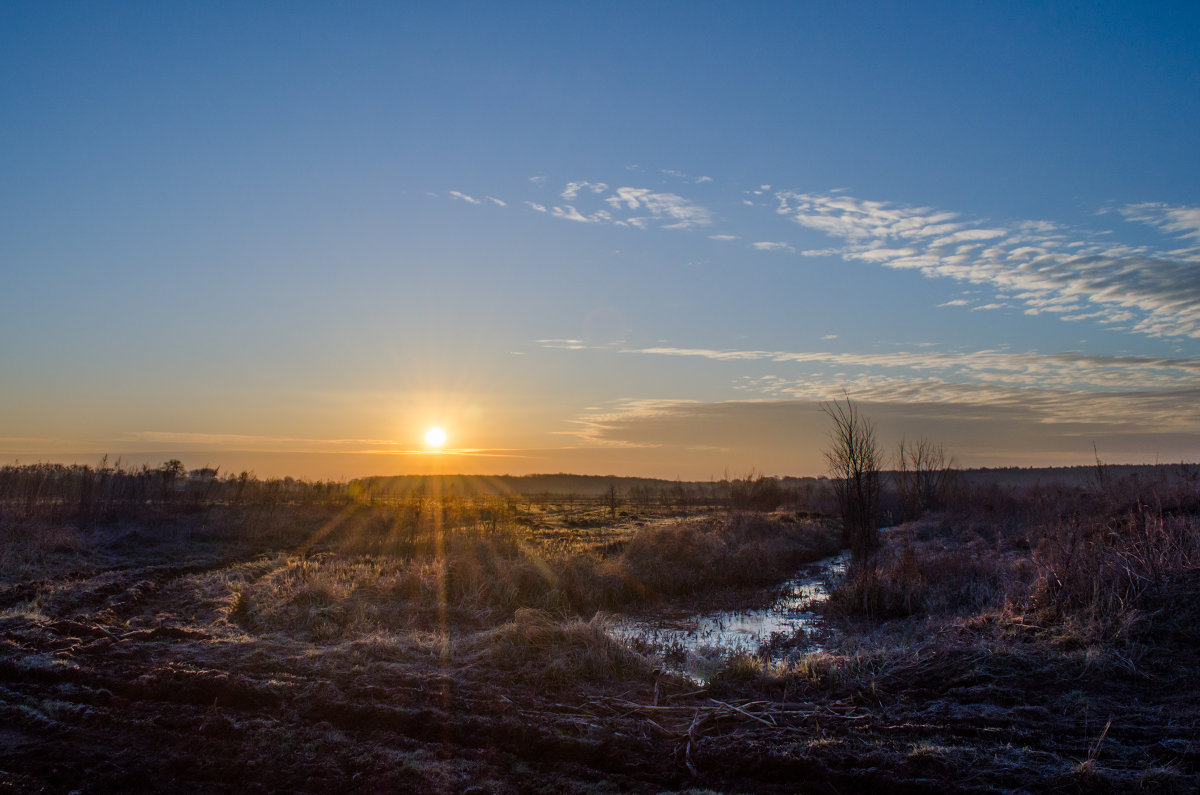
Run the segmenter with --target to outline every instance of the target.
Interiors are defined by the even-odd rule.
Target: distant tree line
[[[214,467],[188,468],[176,458],[155,466],[126,466],[119,460],[110,464],[106,456],[98,465],[42,463],[0,466],[0,519],[19,520],[38,518],[86,523],[140,515],[187,512],[215,506],[271,507],[285,505],[342,505],[350,503],[401,503],[417,498],[465,498],[491,495],[535,503],[555,502],[602,509],[614,515],[620,510],[728,508],[735,510],[774,510],[785,507],[817,513],[833,511],[828,479],[772,477],[750,473],[744,477],[698,482],[594,476],[554,475],[479,478],[466,476],[367,478],[347,482],[306,480],[289,477],[262,479],[249,472],[225,473]]]
[[[401,503],[416,497],[441,497],[494,495],[534,503],[568,504],[581,508],[600,508],[615,516],[619,510],[726,508],[737,510],[772,511],[784,507],[817,513],[833,511],[830,481],[825,478],[778,477],[758,475],[752,471],[744,477],[705,481],[673,481],[645,478],[570,475],[484,476],[405,476],[367,478],[351,481],[347,487],[352,499],[372,503]]]
[[[110,465],[105,457],[97,466],[44,463],[0,466],[0,518],[28,519],[38,517],[60,520],[99,521],[156,509],[195,509],[216,505],[330,504],[349,501],[345,484],[284,478],[259,479],[251,473],[223,474],[217,469],[208,467],[188,470],[178,459],[172,459],[158,466],[124,467],[120,461]]]

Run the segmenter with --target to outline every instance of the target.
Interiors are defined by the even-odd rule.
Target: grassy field
[[[139,487],[42,480],[36,492],[11,469],[0,490],[0,789],[11,791],[332,791],[560,792],[567,791],[1193,792],[1200,784],[1200,492],[1190,470],[1039,485],[962,487],[938,510],[886,533],[877,563],[836,583],[822,609],[832,633],[817,653],[801,638],[772,638],[772,655],[733,654],[700,686],[614,640],[607,630],[611,614],[762,603],[794,570],[841,548],[841,530],[820,511],[821,495],[761,487],[755,510],[686,499],[632,501],[615,493],[571,501],[513,495],[411,494],[370,503],[332,488],[223,479],[203,487],[147,471]]]

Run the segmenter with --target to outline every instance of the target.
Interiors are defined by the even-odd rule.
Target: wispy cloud
[[[507,202],[498,198],[488,195],[481,199],[467,194],[457,190],[451,190],[447,192],[450,197],[474,205],[480,205],[485,201],[501,207],[507,207]]]
[[[570,203],[550,206],[537,202],[525,201],[525,205],[538,212],[546,212],[556,218],[590,224],[607,224],[644,229],[653,226],[664,229],[689,229],[707,226],[712,223],[712,214],[708,209],[677,194],[644,188],[620,187],[610,191],[608,183],[579,180],[567,182],[559,196]],[[458,196],[465,200],[476,201],[470,197]]]
[[[1163,249],[1119,244],[1106,237],[1042,221],[1022,221],[999,225],[973,221],[953,212],[864,200],[838,193],[824,194],[777,191],[777,213],[798,224],[846,241],[836,253],[846,260],[870,262],[897,269],[914,269],[925,275],[988,285],[1011,294],[1033,314],[1053,311],[1076,319],[1086,316],[1110,324],[1133,322],[1132,330],[1154,336],[1200,336],[1200,247]],[[1200,208],[1140,204],[1123,207],[1121,215],[1186,240],[1200,239]],[[975,309],[998,309],[1004,304],[992,303]]]
[[[624,400],[587,410],[575,420],[571,433],[586,445],[690,448],[698,438],[732,451],[777,439],[780,427],[809,435],[818,447],[822,442],[819,404],[848,394],[876,420],[897,434],[934,433],[953,448],[961,444],[986,457],[988,449],[1002,460],[1019,453],[1025,461],[1052,454],[1076,461],[1098,439],[1102,448],[1142,457],[1181,455],[1200,441],[1200,359],[1022,353],[987,350],[963,353],[902,352],[897,354],[853,354],[669,348],[626,349],[631,354],[696,357],[726,362],[765,361],[783,364],[819,364],[837,372],[808,371],[797,375],[775,374],[742,377],[734,388],[750,395],[749,399],[708,402],[693,400]]]
[[[541,345],[547,348],[573,350],[583,350],[589,347],[584,341],[576,339],[544,339],[536,341]]]
[[[1069,322],[1090,321],[1151,336],[1200,338],[1200,207],[1148,203],[1128,204],[1106,212],[1165,234],[1166,245],[1126,244],[1108,230],[1089,230],[1043,220],[988,221],[930,206],[912,206],[857,198],[840,189],[819,193],[775,189],[767,182],[739,193],[751,207],[772,207],[778,217],[834,238],[835,245],[798,251],[804,257],[839,257],[843,260],[914,271],[928,277],[947,278],[992,289],[994,296],[971,302],[973,312],[1012,308],[1033,315],[1056,315]],[[691,230],[713,226],[714,212],[679,193],[630,185],[611,187],[609,182],[577,179],[564,183],[561,206],[528,200],[522,203],[531,210],[581,224]],[[748,245],[757,251],[796,252],[790,243],[749,237]],[[690,177],[679,170],[661,169],[657,173],[680,181],[684,188],[710,179]],[[726,242],[744,238],[734,230],[708,235],[713,241]],[[482,200],[455,189],[448,196],[475,205]],[[506,207],[507,202],[488,195],[484,200]],[[940,306],[970,306],[962,298]],[[535,185],[544,186],[546,178],[540,175],[530,178]]]
[[[639,400],[635,401],[624,401],[612,408],[590,408],[581,416],[571,421],[572,429],[559,434],[574,437],[580,442],[588,446],[631,448],[658,447],[659,443],[640,440],[633,436],[621,433],[621,428],[631,415],[645,417],[668,412],[678,405],[691,401],[670,401]]]
[[[1200,239],[1200,207],[1172,206],[1160,203],[1128,204],[1119,211],[1128,219],[1147,224],[1179,237]]]
[[[574,200],[581,190],[586,190],[597,194],[605,192],[608,188],[608,184],[601,182],[594,182],[583,181],[579,182],[568,182],[566,187],[560,195],[565,200]]]
[[[658,192],[645,188],[621,187],[604,200],[613,208],[639,212],[648,212],[653,219],[666,222],[663,227],[669,229],[687,229],[711,224],[711,211],[674,193]]]
[[[583,214],[572,205],[565,205],[565,207],[554,206],[550,209],[550,213],[553,217],[584,223],[603,223],[612,221],[612,215],[603,210],[587,215]]]
[[[900,371],[906,377],[920,377],[931,372],[940,372],[946,382],[1001,384],[1014,387],[1046,387],[1074,391],[1092,391],[1144,389],[1176,389],[1193,386],[1200,377],[1200,358],[1184,358],[1092,355],[1075,352],[1048,354],[1032,352],[1017,353],[997,350],[965,352],[936,352],[925,350],[912,352],[870,353],[799,352],[752,350],[722,350],[663,346],[622,350],[629,354],[688,357],[722,361],[764,361],[795,364],[822,364],[845,368],[857,368],[863,374]]]
[[[1173,457],[1193,448],[1200,439],[1200,423],[1195,413],[1180,409],[1184,402],[1196,405],[1200,388],[1171,393],[1075,395],[1071,393],[958,386],[956,393],[948,393],[942,385],[907,382],[896,385],[856,385],[851,394],[878,427],[885,442],[912,434],[932,434],[952,450],[970,449],[969,464],[1011,460],[1015,454],[1027,461],[1076,462],[1091,454],[1093,441],[1103,450],[1142,460]],[[696,439],[733,453],[758,444],[763,451],[777,443],[780,428],[788,428],[798,447],[794,456],[821,449],[825,427],[820,407],[822,395],[713,402],[686,400],[628,400],[588,411],[577,419],[573,433],[583,445],[599,447],[670,447],[681,451],[695,448]],[[993,431],[999,423],[1006,429],[1002,435]],[[908,398],[896,399],[901,389]]]

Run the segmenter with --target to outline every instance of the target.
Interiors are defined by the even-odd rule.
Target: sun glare
[[[433,427],[426,430],[425,439],[427,445],[432,448],[441,448],[445,443],[447,438],[444,430],[439,427]]]

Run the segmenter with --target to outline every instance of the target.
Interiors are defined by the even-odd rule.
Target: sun
[[[447,439],[445,431],[439,427],[430,427],[425,434],[425,441],[428,446],[432,448],[441,448],[445,443]]]

